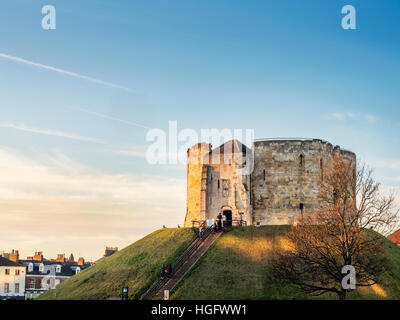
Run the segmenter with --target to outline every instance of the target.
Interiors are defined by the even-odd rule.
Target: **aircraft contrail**
[[[4,122],[2,122],[1,124],[0,122],[0,127],[4,128],[8,128],[23,131],[30,132],[34,133],[47,135],[61,137],[71,139],[84,141],[89,142],[104,144],[105,142],[102,140],[74,134],[51,130],[38,128],[34,127],[29,127],[22,124],[16,124]]]
[[[0,53],[0,58],[2,58],[17,62],[26,64],[40,68],[56,72],[74,77],[99,84],[132,92],[132,90],[123,86],[108,82],[97,79],[76,73],[65,70],[50,66],[23,59],[18,57],[12,56],[2,53]]]
[[[76,108],[76,110],[96,116],[107,119],[120,122],[129,125],[139,127],[147,129],[151,129],[152,128],[135,122],[129,121],[114,117],[103,114],[97,112],[91,111],[84,109],[80,108]]]

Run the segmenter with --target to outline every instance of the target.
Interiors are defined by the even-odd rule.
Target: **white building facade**
[[[26,266],[16,263],[5,258],[0,256],[0,299],[12,299],[21,300],[25,299],[25,288]]]

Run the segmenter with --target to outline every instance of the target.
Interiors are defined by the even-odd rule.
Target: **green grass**
[[[164,262],[166,264],[173,263],[195,238],[194,232],[188,228],[165,228],[154,232],[93,266],[66,280],[57,286],[56,289],[48,291],[37,298],[42,300],[53,299],[73,300],[77,299],[81,300],[104,299],[111,297],[121,297],[122,286],[129,286],[129,299],[139,299],[159,277],[161,267]]]
[[[226,299],[312,299],[338,299],[335,294],[325,294],[317,298],[309,297],[294,286],[284,286],[270,281],[268,275],[268,263],[270,251],[273,245],[285,246],[287,242],[285,235],[289,228],[288,226],[263,226],[258,228],[254,227],[235,227],[221,236],[188,273],[173,291],[171,295],[171,299],[209,299],[213,300]],[[388,258],[387,270],[383,276],[379,287],[358,289],[348,294],[348,299],[400,299],[400,248],[386,239],[386,251]]]
[[[285,247],[288,243],[286,236],[289,226],[263,226],[259,227],[235,227],[225,232],[210,248],[171,293],[171,299],[207,299],[211,300],[228,299],[254,299],[338,299],[335,294],[325,294],[317,298],[309,297],[294,286],[284,286],[272,282],[268,276],[269,268],[269,257],[272,247],[277,245]],[[130,299],[139,299],[158,278],[162,263],[173,263],[195,238],[194,232],[188,228],[179,229],[161,229],[147,236],[108,258],[58,285],[56,289],[43,294],[37,299],[103,299],[120,296],[122,287],[129,286]],[[379,287],[358,289],[348,294],[348,299],[400,299],[400,248],[386,239],[385,243],[388,260]]]

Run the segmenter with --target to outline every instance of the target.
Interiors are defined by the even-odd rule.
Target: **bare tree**
[[[344,158],[342,154],[335,154],[320,179],[319,188],[320,207],[310,214],[302,214],[287,234],[292,246],[289,250],[280,248],[276,248],[271,259],[271,274],[274,279],[284,283],[294,284],[301,288],[305,293],[312,295],[319,295],[329,292],[337,293],[339,299],[344,300],[348,291],[342,285],[343,277],[342,268],[347,265],[354,266],[356,273],[356,286],[370,286],[376,284],[384,268],[386,259],[382,234],[386,234],[397,225],[397,216],[398,212],[395,208],[393,195],[383,196],[379,190],[380,185],[373,179],[372,172],[363,165],[357,170],[355,163]]]

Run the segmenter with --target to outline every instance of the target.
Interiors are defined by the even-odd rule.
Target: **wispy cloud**
[[[370,160],[369,159],[368,164],[373,167],[389,169],[400,170],[400,160],[396,159],[389,159],[381,160],[376,159],[374,160]]]
[[[337,120],[343,121],[350,118],[354,118],[357,116],[351,112],[334,112],[336,113],[331,113],[331,117]]]
[[[19,248],[23,254],[30,254],[36,249],[44,250],[46,254],[52,256],[60,252],[80,252],[85,256],[100,257],[105,245],[125,246],[165,224],[172,227],[183,222],[185,210],[185,180],[151,175],[123,173],[115,174],[89,167],[69,157],[59,150],[49,153],[37,153],[29,154],[0,146],[0,208],[1,216],[0,249]],[[91,237],[90,244],[86,241]],[[30,239],[25,239],[28,233]]]
[[[371,123],[375,123],[378,119],[376,116],[368,114],[367,114],[365,115],[364,116],[364,117],[367,121]]]
[[[7,128],[24,131],[34,133],[47,135],[60,137],[77,140],[95,143],[99,143],[101,144],[106,143],[102,140],[73,134],[64,132],[45,129],[33,127],[26,126],[22,124],[16,124],[4,122],[0,123],[0,127]]]
[[[384,176],[385,180],[396,182],[400,182],[400,176],[396,176],[398,177],[385,177]]]
[[[140,151],[135,151],[123,150],[119,150],[115,152],[122,155],[124,155],[129,156],[142,158],[146,158],[146,152]]]
[[[375,116],[370,114],[362,114],[358,113],[358,114],[351,112],[335,112],[333,113],[329,114],[330,118],[340,121],[344,121],[352,119],[362,119],[370,123],[375,123],[377,120],[378,122],[378,117]]]
[[[123,123],[128,125],[133,126],[139,127],[147,129],[151,129],[150,127],[134,122],[110,116],[100,113],[88,110],[86,109],[78,108],[76,109],[80,111],[89,114],[102,118],[106,119]]]
[[[31,61],[18,57],[12,56],[2,53],[0,53],[0,58],[2,58],[21,63],[29,65],[59,73],[67,75],[73,77],[96,83],[98,84],[128,91],[132,91],[132,90],[123,86],[109,82],[90,77],[84,75],[69,71],[54,67],[38,63]]]

